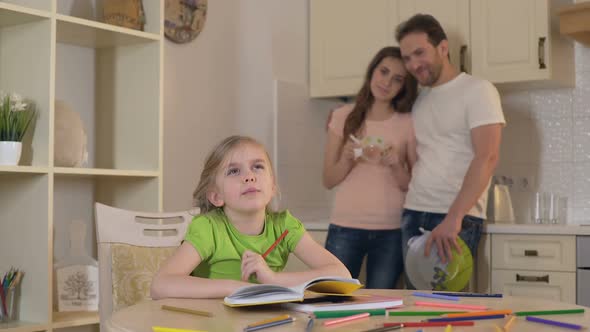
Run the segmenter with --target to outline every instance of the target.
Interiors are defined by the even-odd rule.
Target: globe
[[[461,255],[454,249],[452,249],[452,260],[443,264],[437,252],[436,246],[433,242],[428,258],[424,256],[425,246],[428,238],[431,232],[422,230],[424,234],[413,237],[408,241],[408,250],[405,259],[405,269],[410,282],[418,289],[427,290],[454,291],[461,291],[466,287],[473,273],[473,259],[469,248],[462,239],[458,236],[457,241],[461,249]]]

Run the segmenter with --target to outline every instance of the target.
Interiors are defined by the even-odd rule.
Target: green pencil
[[[445,314],[456,313],[463,313],[466,311],[390,311],[388,316],[440,316]]]
[[[319,311],[313,312],[314,316],[319,319],[324,318],[336,318],[349,316],[362,313],[369,313],[371,316],[384,315],[386,314],[386,309],[369,309],[364,310],[349,310]]]
[[[515,317],[516,316],[529,316],[548,315],[571,314],[581,313],[585,313],[585,309],[581,308],[579,309],[555,310],[539,311],[526,311],[514,312]]]

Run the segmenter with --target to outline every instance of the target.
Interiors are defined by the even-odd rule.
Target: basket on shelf
[[[103,7],[103,11],[104,21],[109,24],[135,29],[143,31],[145,22],[145,15],[142,0],[104,0]]]

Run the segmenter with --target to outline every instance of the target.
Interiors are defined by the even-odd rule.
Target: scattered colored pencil
[[[453,292],[432,292],[432,294],[463,297],[485,297],[502,298],[503,294],[498,293],[494,294],[478,293],[473,293]]]
[[[254,327],[265,324],[283,320],[290,318],[291,316],[287,314],[284,314],[279,316],[267,319],[249,324],[246,328]]]
[[[160,309],[165,310],[177,312],[186,313],[200,316],[213,317],[213,314],[209,312],[197,310],[186,308],[172,306],[166,305],[162,305]]]
[[[459,297],[439,294],[428,293],[420,292],[413,292],[412,295],[418,297],[432,298],[437,299],[455,301],[459,301],[460,299]]]
[[[197,330],[185,329],[173,328],[157,326],[152,326],[152,331],[155,332],[207,332],[205,331]]]
[[[262,258],[265,259],[273,250],[285,237],[288,233],[288,230],[285,230],[275,242],[262,254]]]
[[[314,316],[319,319],[326,318],[336,318],[349,316],[362,313],[368,313],[372,316],[386,315],[387,311],[386,309],[370,309],[364,310],[360,309],[358,310],[347,310],[321,311],[313,312]],[[391,314],[393,312],[390,312],[390,316]]]
[[[508,321],[504,326],[503,328],[504,332],[509,332],[510,329],[516,319],[516,316],[511,316],[511,317]]]
[[[584,328],[584,326],[552,320],[544,319],[532,316],[526,316],[526,320],[528,321],[540,323],[548,325],[556,326],[556,327],[572,329],[576,330],[580,330]]]
[[[477,316],[457,317],[453,317],[433,318],[427,320],[430,322],[445,322],[462,321],[477,320],[496,319],[500,319],[505,317],[505,315],[503,314],[500,314],[496,315],[483,315]]]
[[[294,322],[295,318],[289,316],[289,317],[285,319],[279,320],[270,321],[264,324],[256,325],[252,326],[252,325],[247,326],[244,330],[244,332],[250,332],[259,330],[271,327],[282,325]]]
[[[367,318],[371,315],[368,313],[362,313],[360,314],[354,315],[340,318],[332,319],[333,320],[324,321],[323,324],[325,326],[331,326],[337,324],[348,322],[365,318]]]
[[[444,316],[450,318],[457,317],[468,317],[475,316],[496,315],[508,315],[512,314],[512,310],[491,310],[487,311],[468,312],[460,313],[449,313]]]
[[[580,308],[578,309],[554,310],[536,311],[524,311],[514,312],[515,317],[516,316],[530,316],[549,315],[572,314],[580,313],[584,313],[586,309]]]
[[[430,302],[422,301],[415,301],[414,305],[419,306],[433,307],[448,308],[458,309],[471,310],[486,310],[487,308],[486,306],[476,305],[459,304],[451,303]]]
[[[438,316],[447,315],[447,317],[451,314],[456,314],[467,313],[463,311],[390,311],[388,316]]]
[[[403,325],[401,327],[444,327],[448,325],[455,326],[474,326],[475,323],[472,321],[457,321],[453,322],[404,322],[388,323],[384,323],[384,327],[395,326]]]

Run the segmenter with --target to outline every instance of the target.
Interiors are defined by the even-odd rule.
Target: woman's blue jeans
[[[405,209],[402,216],[402,228],[401,226],[402,237],[403,257],[405,258],[408,248],[407,243],[410,238],[422,234],[419,229],[421,226],[425,230],[431,231],[444,220],[446,214],[425,212],[411,210]],[[483,226],[483,219],[467,215],[463,218],[461,230],[458,235],[470,249],[474,262],[474,267],[476,264],[477,250]],[[407,289],[415,289],[406,276],[405,280]]]
[[[330,223],[326,243],[326,249],[336,256],[349,270],[353,278],[358,278],[364,257],[367,256],[366,283],[366,288],[387,289],[393,289],[403,271],[402,238],[400,229],[388,230],[368,230],[344,227],[331,224]]]

